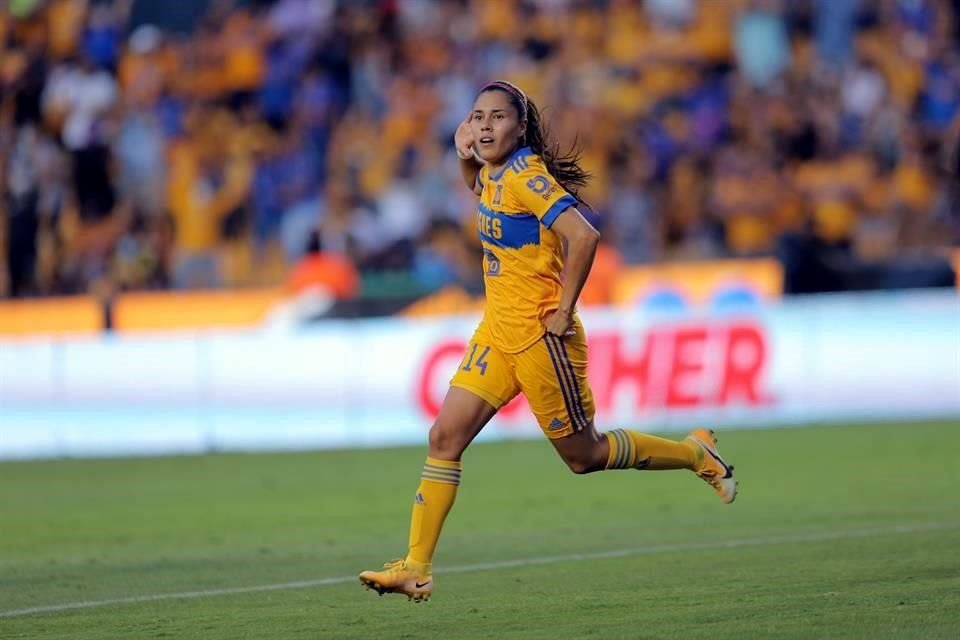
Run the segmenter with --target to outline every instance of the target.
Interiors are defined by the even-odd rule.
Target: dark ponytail
[[[551,141],[549,129],[543,119],[537,106],[517,87],[511,83],[503,81],[496,81],[484,87],[481,92],[496,90],[505,92],[519,115],[521,122],[525,123],[525,132],[519,146],[528,146],[533,152],[541,157],[551,175],[564,189],[579,199],[578,193],[580,188],[587,185],[592,175],[581,166],[582,146],[576,143],[565,153],[561,153],[559,141]]]
[[[579,189],[587,185],[592,175],[581,166],[582,146],[576,142],[565,153],[561,153],[559,140],[550,141],[550,129],[543,120],[537,107],[532,101],[527,100],[527,123],[526,130],[523,140],[523,145],[530,147],[532,151],[541,157],[546,165],[548,171],[566,191],[577,197]]]

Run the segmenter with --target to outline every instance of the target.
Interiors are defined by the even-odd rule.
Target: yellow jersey
[[[490,333],[491,341],[504,353],[519,353],[538,341],[544,334],[543,320],[547,314],[558,308],[562,289],[563,248],[560,236],[550,228],[559,215],[578,201],[564,190],[549,173],[542,159],[525,146],[514,152],[503,169],[491,175],[487,166],[482,167],[479,175],[482,191],[477,213],[478,229],[484,256],[483,263],[487,305],[483,323]]]

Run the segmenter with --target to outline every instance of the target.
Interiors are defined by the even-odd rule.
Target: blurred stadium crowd
[[[0,18],[0,230],[0,296],[18,296],[139,289],[241,286],[317,280],[329,282],[342,298],[409,291],[426,292],[454,282],[474,291],[482,287],[471,194],[462,186],[451,140],[481,84],[498,77],[515,81],[546,109],[558,141],[581,144],[594,183],[581,194],[605,240],[597,277],[625,264],[731,256],[796,255],[796,247],[820,247],[865,264],[929,255],[960,241],[960,199],[944,159],[943,141],[960,126],[960,2],[953,0],[351,0],[212,1],[188,33],[138,19],[139,2],[128,0],[8,0]],[[158,3],[171,17],[191,3]]]

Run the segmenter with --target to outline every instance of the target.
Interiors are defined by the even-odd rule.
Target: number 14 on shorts
[[[484,347],[478,357],[477,352],[480,345],[475,343],[472,344],[467,358],[462,370],[466,372],[471,372],[474,366],[480,370],[480,375],[485,375],[488,363],[485,359],[490,350],[490,346]]]

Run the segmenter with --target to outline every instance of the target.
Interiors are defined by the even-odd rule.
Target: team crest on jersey
[[[493,205],[501,205],[502,194],[503,186],[502,184],[498,184],[496,188],[493,200]]]

